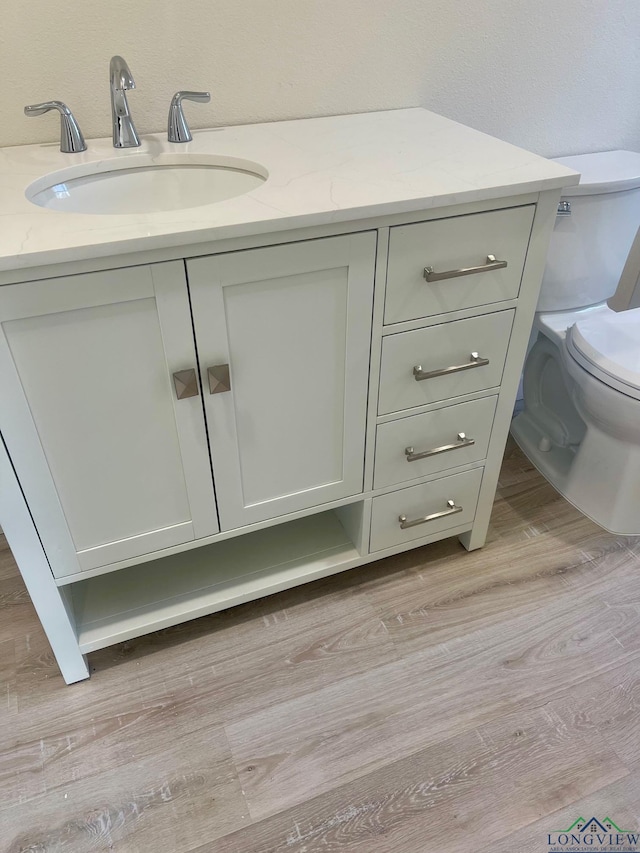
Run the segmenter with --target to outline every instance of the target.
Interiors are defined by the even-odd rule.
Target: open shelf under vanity
[[[201,547],[67,585],[68,597],[74,614],[80,650],[85,653],[288,588],[350,567],[360,562],[360,554],[337,515],[338,510],[320,513]]]

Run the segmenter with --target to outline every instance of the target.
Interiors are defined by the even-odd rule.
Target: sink
[[[62,212],[93,214],[143,214],[190,209],[212,204],[250,192],[264,183],[269,174],[260,164],[236,158],[199,155],[187,155],[169,154],[152,156],[140,153],[89,164],[81,164],[51,173],[33,182],[26,190],[26,198],[35,205]]]

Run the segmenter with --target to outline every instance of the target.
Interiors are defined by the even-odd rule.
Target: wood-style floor
[[[609,817],[624,830],[640,827],[640,539],[613,537],[581,517],[548,486],[514,447],[508,448],[487,547],[469,554],[450,540],[90,655],[92,680],[65,688],[7,546],[0,546],[0,850],[5,851],[125,851],[129,853],[415,853],[532,853],[548,849],[547,834],[568,828],[578,817]]]

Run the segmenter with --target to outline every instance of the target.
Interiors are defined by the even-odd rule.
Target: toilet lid
[[[577,321],[567,332],[567,345],[569,350],[579,363],[592,374],[609,385],[636,399],[640,399],[640,308],[617,313],[609,310],[588,315]]]

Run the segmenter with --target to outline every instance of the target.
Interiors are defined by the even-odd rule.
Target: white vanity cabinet
[[[37,209],[27,200],[30,183],[61,168],[60,152],[46,145],[4,150],[1,159],[3,238],[0,242],[0,522],[67,683],[89,677],[86,653],[454,535],[469,551],[484,545],[503,453],[561,189],[578,178],[568,169],[425,111],[413,109],[202,131],[189,143],[189,155],[263,164],[267,180],[250,193],[212,205],[142,214],[84,215]],[[74,166],[100,171],[116,162],[110,140],[94,140]],[[131,165],[174,155],[162,137],[146,138]]]
[[[355,228],[351,233],[323,236],[317,232],[271,245],[226,247],[182,258],[0,286],[1,433],[33,524],[41,559],[48,562],[50,593],[40,612],[58,608],[72,652],[55,650],[68,682],[87,676],[83,653],[453,534],[470,549],[483,545],[515,391],[531,322],[554,199],[550,196],[533,203],[508,202],[432,212],[417,222]],[[432,264],[445,275],[434,284],[425,279],[424,269]],[[55,648],[62,640],[59,625],[49,635]]]

